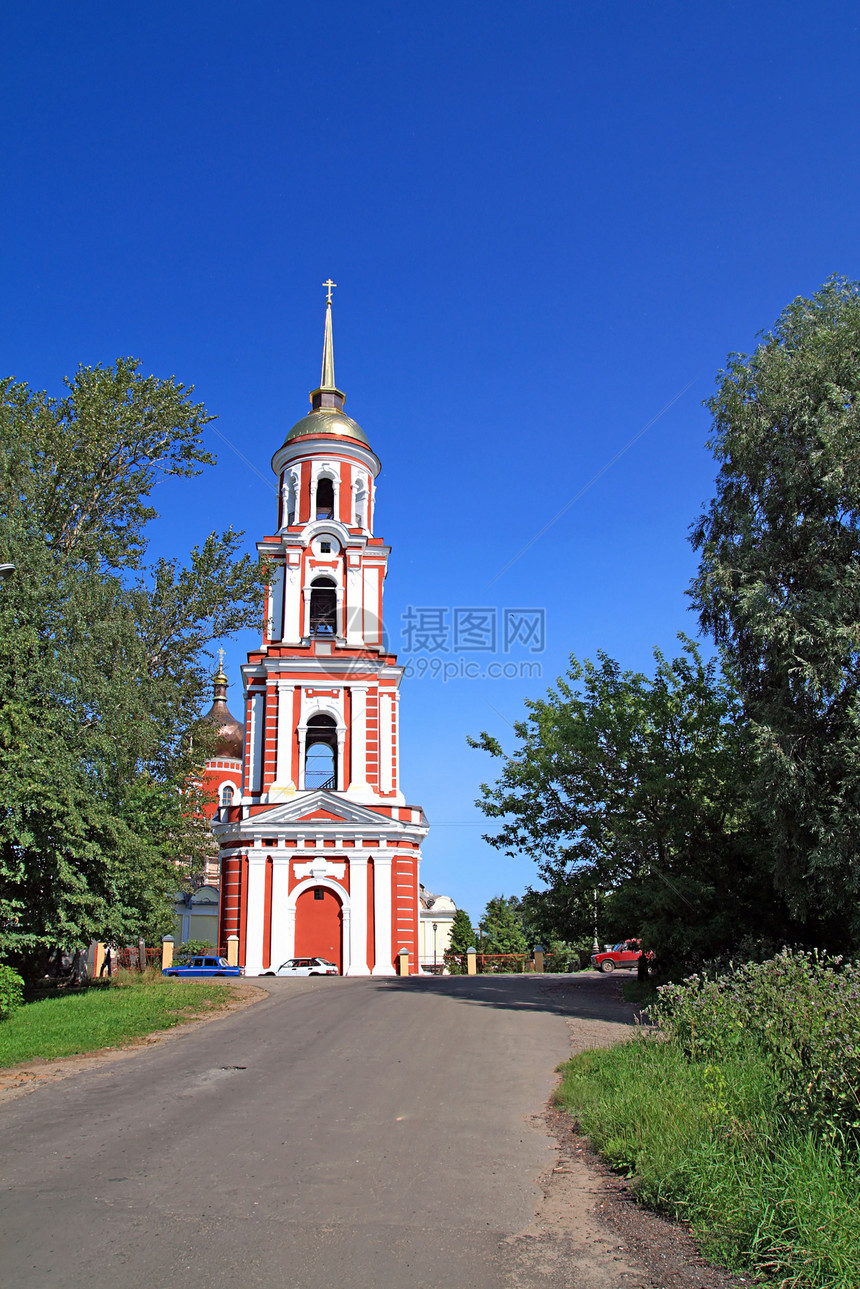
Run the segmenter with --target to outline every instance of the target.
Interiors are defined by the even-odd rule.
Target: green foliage
[[[566,1066],[557,1099],[574,1114],[596,1148],[616,1167],[631,1175],[638,1198],[649,1207],[690,1224],[708,1256],[736,1270],[757,1273],[761,1283],[798,1289],[854,1289],[860,1282],[860,1187],[856,1154],[839,1153],[780,1114],[772,1067],[763,1060],[729,1058],[717,1064],[689,1060],[675,1044],[644,1038],[574,1057]]]
[[[688,1058],[716,1062],[728,1057],[762,1059],[772,1068],[779,1089],[777,1103],[797,1124],[806,1125],[832,1144],[850,1137],[860,1146],[860,965],[787,949],[769,961],[747,964],[718,976],[694,975],[680,984],[659,987],[657,1002],[648,1006],[651,1019]]]
[[[708,405],[714,417],[711,446],[720,465],[714,498],[693,529],[692,540],[702,559],[691,591],[703,628],[713,634],[740,694],[756,753],[755,793],[777,884],[814,942],[841,949],[860,942],[860,510],[860,286],[834,277],[810,299],[799,298],[787,307],[752,356],[733,354]]]
[[[502,895],[492,898],[488,901],[481,923],[481,952],[488,954],[517,954],[527,952],[528,948],[519,911],[519,901],[516,896],[508,897]]]
[[[670,662],[657,651],[654,677],[625,671],[602,653],[596,663],[575,661],[544,700],[528,701],[529,719],[514,726],[520,747],[509,758],[488,734],[471,743],[504,762],[495,786],[483,785],[479,806],[489,818],[503,822],[487,840],[510,855],[529,854],[553,894],[544,905],[557,908],[553,924],[570,942],[593,932],[595,891],[601,890],[601,924],[612,939],[637,934],[659,954],[664,967],[696,957],[706,959],[732,946],[747,931],[781,930],[785,923],[760,860],[749,800],[751,746],[740,717],[738,699],[713,662],[704,663],[692,642],[684,640],[683,655]]]
[[[658,990],[659,1001],[647,1003],[650,1017],[659,1022],[663,1032],[573,1059],[566,1067],[558,1099],[576,1115],[595,1146],[616,1166],[633,1175],[638,1194],[645,1203],[691,1223],[712,1256],[762,1276],[769,1283],[816,1289],[851,1289],[860,1282],[860,1137],[858,1133],[858,1062],[860,1058],[860,968],[806,954],[785,953],[712,979],[701,976]]]
[[[462,909],[457,909],[453,919],[449,950],[453,954],[465,954],[469,948],[477,948],[476,936],[468,913]]]
[[[212,730],[195,726],[208,688],[208,646],[222,636],[258,620],[262,594],[260,569],[248,556],[237,557],[241,536],[230,531],[206,538],[182,569],[169,560],[145,566],[145,524],[156,514],[147,501],[159,476],[193,474],[210,459],[199,438],[209,417],[178,382],[140,376],[134,360],[120,360],[113,369],[81,368],[59,402],[7,380],[0,383],[0,561],[14,563],[16,572],[0,590],[0,952],[35,977],[53,947],[84,948],[92,938],[117,944],[155,938],[171,927],[173,894],[211,842],[195,781],[212,740]]]
[[[0,964],[0,1020],[7,1020],[23,1003],[23,981],[19,974],[8,965]]]
[[[160,973],[123,973],[110,982],[28,1003],[0,1027],[0,1068],[38,1059],[52,1059],[107,1047],[123,1046],[144,1035],[192,1020],[201,1013],[225,1006],[237,995],[235,989],[220,983],[162,978]]]
[[[193,939],[184,942],[175,949],[173,961],[176,965],[187,963],[193,957],[212,953],[213,947],[209,940]]]

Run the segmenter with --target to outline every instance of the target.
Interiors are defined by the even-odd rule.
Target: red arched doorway
[[[342,937],[343,913],[340,899],[328,887],[316,886],[305,891],[297,898],[296,906],[295,957],[320,956],[334,962],[342,974]]]

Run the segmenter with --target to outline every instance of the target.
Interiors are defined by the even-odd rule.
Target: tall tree
[[[842,946],[860,943],[860,515],[860,284],[833,278],[810,299],[799,298],[787,307],[752,356],[733,354],[708,405],[714,417],[711,446],[720,465],[715,496],[693,529],[692,541],[702,560],[691,591],[703,628],[713,634],[741,696],[757,753],[756,792],[772,836],[776,882],[796,915],[818,939]]]
[[[162,560],[147,568],[145,526],[156,514],[147,501],[159,477],[192,475],[210,460],[200,437],[209,416],[176,381],[140,376],[134,360],[121,360],[112,368],[82,368],[68,384],[68,396],[58,402],[12,381],[0,381],[0,561],[14,563],[15,575],[0,586],[0,951],[33,974],[54,946],[82,947],[94,936],[119,941],[164,929],[171,896],[182,879],[182,861],[206,844],[194,784],[211,735],[204,727],[190,740],[208,684],[207,645],[259,619],[263,586],[257,562],[238,554],[241,534],[212,534],[191,551],[187,566]]]
[[[514,954],[526,952],[528,948],[519,911],[519,900],[515,897],[507,897],[501,895],[491,898],[488,902],[481,922],[482,932],[482,951],[489,954]]]
[[[715,661],[704,662],[689,641],[681,656],[669,662],[658,652],[654,678],[621,670],[616,662],[602,654],[596,663],[575,661],[545,700],[528,702],[529,718],[514,727],[520,746],[507,758],[497,741],[485,733],[473,743],[504,763],[494,786],[483,785],[478,805],[500,828],[486,840],[513,856],[523,852],[535,860],[541,876],[572,919],[565,938],[574,939],[591,931],[596,888],[607,894],[618,934],[640,934],[671,963],[709,955],[731,946],[743,932],[774,921],[769,878],[760,865],[747,791],[750,750],[731,687],[720,677]]]
[[[477,948],[477,943],[475,933],[468,913],[462,909],[457,909],[454,916],[448,949],[450,953],[460,955],[465,954],[469,948]]]

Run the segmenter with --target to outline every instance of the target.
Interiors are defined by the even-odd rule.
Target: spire
[[[321,389],[328,390],[335,390],[333,343],[332,320],[332,303],[331,290],[336,284],[329,279],[323,285],[328,289],[327,300],[321,380]]]
[[[217,672],[213,678],[213,702],[226,701],[226,697],[228,682],[228,678],[224,671],[223,666],[224,652],[223,648],[219,648],[218,652],[219,658],[219,667]]]
[[[314,411],[325,409],[342,411],[346,396],[335,386],[334,367],[332,313],[332,289],[337,285],[329,278],[323,285],[327,290],[327,297],[322,366],[320,388],[311,392],[310,398]]]

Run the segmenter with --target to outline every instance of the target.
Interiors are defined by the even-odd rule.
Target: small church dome
[[[213,679],[213,705],[202,719],[208,724],[215,725],[217,729],[216,745],[212,753],[212,758],[229,758],[241,760],[243,752],[244,727],[229,711],[226,704],[226,696],[228,680],[221,667]]]
[[[330,408],[321,408],[312,411],[296,423],[286,436],[285,444],[303,437],[332,434],[352,438],[369,447],[369,442],[363,430],[354,420],[341,411]]]

